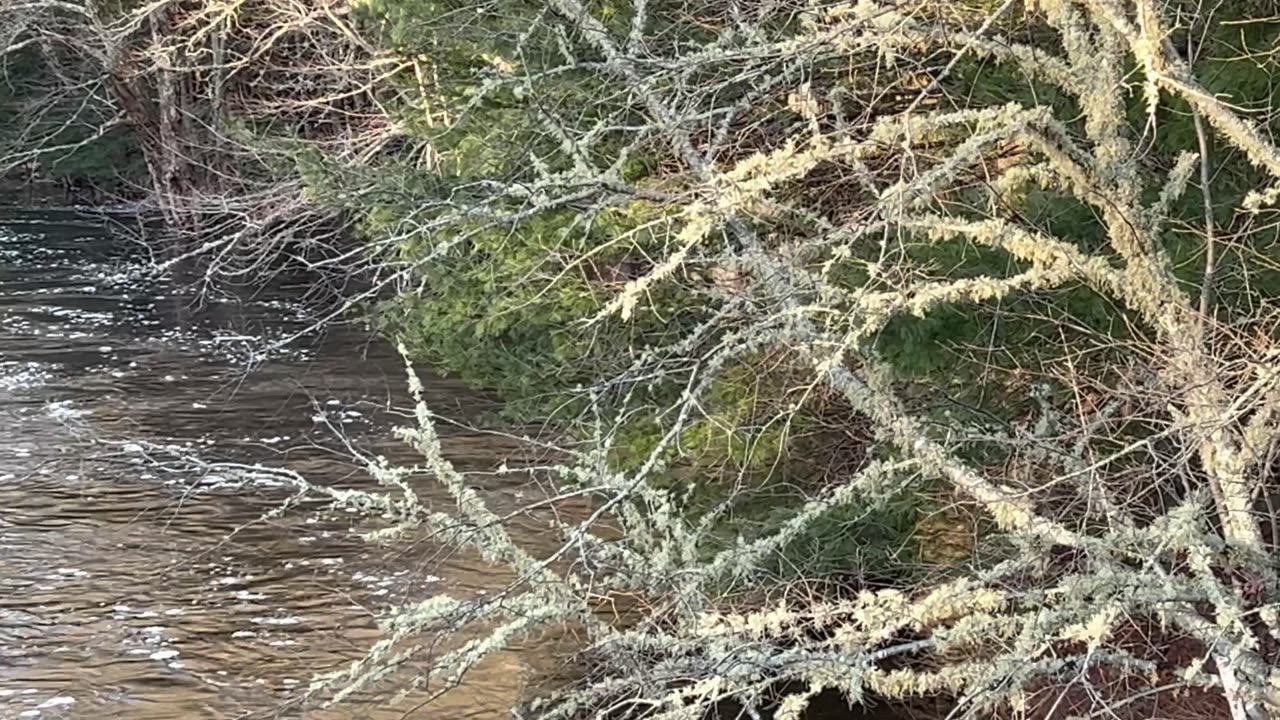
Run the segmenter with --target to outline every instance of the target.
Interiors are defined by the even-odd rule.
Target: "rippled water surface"
[[[431,708],[415,709],[419,697],[392,702],[366,698],[328,709],[298,699],[315,673],[347,665],[377,636],[376,618],[394,603],[445,591],[466,596],[502,587],[502,575],[463,554],[442,554],[424,541],[385,547],[366,545],[349,531],[362,521],[313,501],[268,518],[292,494],[288,488],[244,487],[216,474],[167,470],[85,438],[184,445],[209,456],[290,468],[321,484],[360,485],[370,482],[347,457],[340,434],[359,447],[390,455],[404,451],[388,443],[388,429],[403,403],[403,369],[384,347],[354,329],[302,342],[264,359],[254,355],[268,340],[286,337],[310,324],[290,287],[197,305],[183,283],[137,276],[147,256],[96,222],[71,215],[0,217],[0,539],[0,718],[500,718],[530,673],[528,651],[499,656]],[[447,455],[481,482],[498,483],[484,473],[515,450],[502,437],[453,427],[446,434]],[[449,381],[427,378],[429,401],[437,409],[462,418],[484,410],[484,403]],[[493,496],[515,504],[524,489],[497,485]]]

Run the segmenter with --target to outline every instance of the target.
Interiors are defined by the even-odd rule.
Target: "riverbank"
[[[64,212],[71,211],[110,214],[147,214],[155,211],[154,205],[146,200],[144,194],[121,194],[106,192],[83,181],[28,180],[11,176],[0,177],[0,207],[7,211],[36,209],[53,212]]]

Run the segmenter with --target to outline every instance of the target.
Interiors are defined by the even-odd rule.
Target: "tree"
[[[1267,265],[1280,156],[1268,136],[1274,118],[1241,109],[1270,97],[1226,98],[1205,89],[1196,65],[1269,73],[1277,27],[1245,3],[1225,4],[1209,19],[1187,6],[1150,0],[1046,0],[1029,6],[919,2],[837,4],[636,2],[629,7],[554,0],[544,8],[488,3],[474,13],[476,28],[500,22],[484,79],[455,115],[501,113],[530,135],[408,215],[415,259],[423,268],[493,232],[515,237],[556,214],[577,213],[569,233],[626,211],[634,220],[553,264],[574,269],[605,248],[625,248],[643,267],[581,321],[605,333],[700,302],[684,321],[636,339],[623,364],[591,384],[579,443],[554,473],[560,499],[588,494],[599,503],[584,521],[558,523],[566,544],[549,558],[532,558],[502,530],[503,522],[440,454],[429,409],[419,404],[417,427],[406,434],[427,460],[422,469],[373,468],[393,490],[371,502],[513,567],[519,578],[505,593],[472,601],[439,595],[402,611],[366,660],[331,681],[361,688],[417,657],[416,635],[479,628],[413,680],[446,688],[489,652],[539,627],[572,621],[586,629],[588,673],[530,706],[531,717],[696,717],[728,705],[794,719],[819,692],[836,690],[846,698],[950,696],[955,715],[979,716],[1004,707],[1040,716],[1108,710],[1140,716],[1160,694],[1186,688],[1237,718],[1266,717],[1280,708],[1271,465],[1278,425],[1274,290]],[[707,419],[711,389],[762,356],[788,385],[770,406],[779,427],[825,398],[871,429],[859,466],[752,535],[726,539],[722,526],[743,496],[731,491],[710,507],[692,502],[699,477],[672,484],[690,428]],[[826,515],[856,503],[880,504],[905,492],[972,509],[977,544],[969,558],[891,588],[816,599],[799,583],[764,572],[769,560]],[[946,374],[904,363],[913,342],[941,351],[939,315],[973,327]],[[418,506],[404,479],[420,470],[437,476],[459,501],[450,519]],[[593,597],[641,594],[641,615],[616,625],[594,613]],[[641,455],[620,462],[615,450],[638,421],[656,429]],[[597,532],[605,517],[623,526],[618,540]],[[1163,662],[1158,651],[1177,645],[1191,652]],[[565,273],[537,275],[553,289]]]
[[[343,202],[317,202],[307,184],[308,172],[318,164],[339,162],[350,172],[373,169],[391,145],[404,146],[402,130],[383,104],[401,93],[390,80],[411,71],[413,64],[372,47],[354,28],[350,7],[340,2],[293,3],[276,1],[119,3],[6,0],[0,7],[6,34],[0,40],[0,57],[22,69],[11,101],[4,109],[10,120],[0,155],[2,173],[24,166],[85,167],[94,179],[124,171],[122,192],[143,198],[167,223],[172,261],[199,256],[210,282],[259,283],[286,264],[348,274],[364,256],[364,248],[350,244],[350,213]],[[142,171],[112,166],[117,146],[136,150]]]

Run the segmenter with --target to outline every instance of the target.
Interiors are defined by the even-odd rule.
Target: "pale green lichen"
[[[695,718],[727,699],[755,709],[773,687],[798,688],[777,701],[777,717],[795,720],[820,690],[837,690],[854,702],[870,691],[891,699],[952,692],[963,699],[957,713],[977,717],[999,705],[1027,707],[1029,689],[1106,665],[1117,673],[1148,677],[1155,666],[1123,651],[1119,626],[1138,619],[1195,637],[1215,661],[1176,669],[1186,684],[1230,686],[1251,702],[1275,700],[1280,674],[1258,651],[1257,623],[1277,631],[1273,600],[1278,585],[1256,517],[1260,465],[1280,434],[1280,371],[1198,313],[1164,246],[1198,159],[1188,148],[1165,176],[1152,179],[1126,116],[1125,67],[1137,64],[1148,114],[1170,93],[1196,106],[1225,141],[1280,179],[1280,154],[1251,124],[1201,88],[1165,44],[1166,22],[1151,2],[1044,0],[1038,6],[1061,46],[1052,53],[967,29],[948,36],[946,21],[871,2],[808,8],[792,37],[737,31],[678,56],[711,74],[748,66],[765,74],[783,57],[814,69],[834,59],[899,60],[958,40],[975,56],[1021,69],[1078,100],[1079,119],[1045,105],[1016,104],[946,111],[917,104],[859,123],[835,116],[838,103],[800,72],[772,86],[787,123],[784,137],[718,165],[698,122],[664,65],[629,55],[635,24],[623,46],[580,2],[555,0],[555,9],[634,101],[683,173],[652,226],[652,270],[626,284],[600,313],[629,319],[661,283],[697,283],[680,271],[701,263],[745,279],[733,292],[698,287],[723,304],[667,347],[638,350],[634,376],[684,378],[669,405],[655,410],[658,440],[625,473],[610,464],[614,429],[598,418],[583,443],[547,475],[596,501],[587,518],[549,520],[562,545],[540,557],[520,543],[484,495],[446,460],[415,376],[416,425],[402,433],[455,508],[425,510],[406,470],[370,463],[386,494],[328,493],[334,501],[393,516],[397,534],[419,524],[445,529],[449,539],[509,569],[516,578],[500,597],[464,600],[441,595],[400,609],[366,659],[325,682],[358,689],[406,668],[420,685],[450,681],[541,627],[581,625],[585,657],[605,658],[602,672],[533,705],[538,718],[577,718],[611,707],[642,707],[655,718]],[[718,377],[742,357],[784,355],[800,390],[825,393],[868,424],[868,459],[751,538],[720,539],[666,472]],[[936,317],[941,309],[991,307],[1074,287],[1104,298],[1121,333],[1091,335],[1137,367],[1108,366],[1105,378],[1066,387],[1067,401],[1037,389],[1031,414],[994,429],[951,419],[910,395],[876,353],[876,338],[895,321]],[[915,490],[965,504],[981,517],[983,554],[940,580],[834,600],[761,579],[784,548],[837,510]],[[1002,208],[1028,187],[1095,212],[1102,242],[1092,247]],[[915,259],[913,250],[958,248],[1008,259],[1006,271],[959,272]],[[819,171],[848,170],[859,207],[847,217],[827,209]],[[601,620],[591,602],[623,593],[643,594],[647,608],[632,625]],[[557,136],[567,179],[590,181],[591,164]],[[419,636],[437,633],[454,643],[418,672]],[[1044,335],[1076,333],[1084,323],[1046,314]],[[1094,359],[1073,351],[1061,364],[1083,374]],[[545,184],[526,195],[539,207],[555,173],[543,168]],[[756,580],[760,595],[724,593]],[[988,161],[1012,148],[1019,154],[1003,165]],[[621,531],[606,538],[599,525],[606,517]],[[1114,394],[1087,408],[1085,393]],[[1223,578],[1246,567],[1250,583]],[[970,195],[976,174],[990,183]]]

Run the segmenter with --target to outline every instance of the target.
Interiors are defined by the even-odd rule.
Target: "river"
[[[506,575],[465,553],[447,552],[418,537],[390,547],[372,546],[353,536],[365,521],[312,501],[271,516],[292,493],[286,488],[248,487],[210,473],[168,471],[85,438],[185,445],[194,453],[291,469],[322,485],[360,486],[372,483],[344,450],[344,442],[393,457],[400,452],[388,433],[405,404],[403,367],[387,346],[355,327],[307,337],[264,359],[255,355],[265,344],[304,330],[311,320],[287,283],[272,290],[198,301],[181,277],[139,280],[148,256],[101,222],[68,213],[10,213],[0,219],[0,408],[6,428],[0,439],[0,718],[124,718],[137,719],[294,717],[323,718],[503,718],[533,671],[530,651],[517,649],[495,657],[428,709],[413,695],[396,704],[371,694],[328,709],[301,697],[314,674],[350,664],[377,635],[376,618],[398,603],[440,592],[469,596],[502,588]],[[521,450],[513,440],[462,423],[443,427],[446,454],[510,510],[530,488],[486,472]],[[450,380],[426,375],[427,399],[434,409],[465,421],[494,407]],[[547,542],[530,519],[522,535],[534,546]],[[428,502],[448,503],[446,496],[423,485]]]

